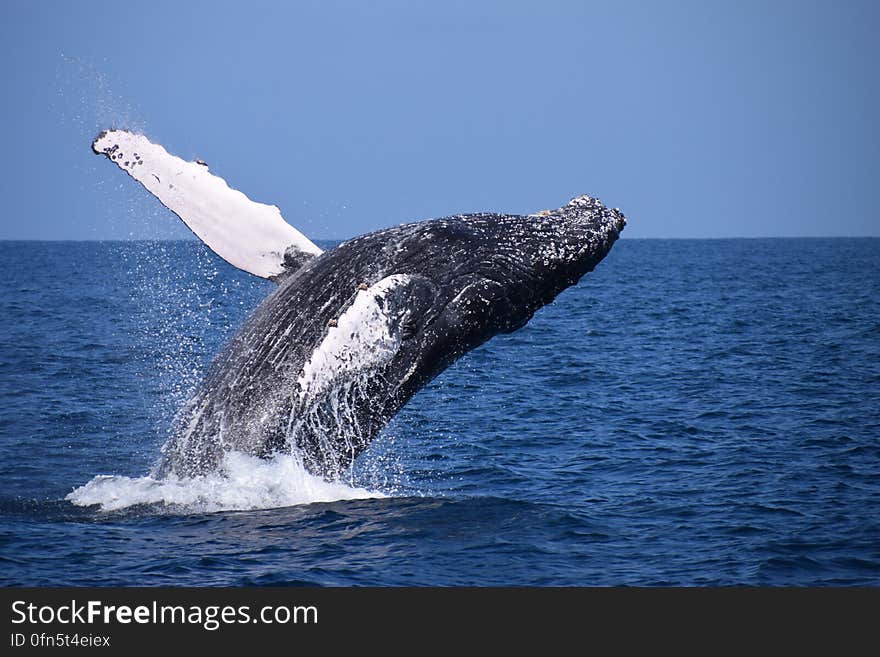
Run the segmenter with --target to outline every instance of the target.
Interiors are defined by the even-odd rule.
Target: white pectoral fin
[[[277,206],[252,201],[244,194],[229,187],[225,180],[210,173],[206,164],[200,161],[189,162],[170,154],[160,145],[150,142],[145,136],[122,130],[110,130],[100,133],[91,146],[95,153],[104,155],[140,183],[164,205],[178,216],[214,252],[235,267],[264,278],[273,278],[287,271],[284,265],[286,252],[290,263],[299,263],[323,251],[284,220]]]

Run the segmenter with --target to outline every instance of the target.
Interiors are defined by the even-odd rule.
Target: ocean
[[[290,456],[267,461],[230,454],[225,475],[163,482],[149,476],[175,413],[188,398],[213,356],[273,286],[224,264],[197,242],[0,242],[0,583],[6,586],[473,585],[880,585],[880,239],[623,240],[599,266],[515,333],[498,336],[462,358],[412,399],[340,482],[311,478]]]

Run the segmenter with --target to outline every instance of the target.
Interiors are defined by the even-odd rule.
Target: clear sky
[[[0,239],[105,239],[186,237],[189,231],[118,169],[90,152],[90,140],[105,126],[137,128],[179,156],[205,159],[214,171],[255,200],[279,205],[286,219],[313,238],[340,238],[407,221],[470,211],[534,212],[586,192],[626,211],[629,237],[675,237],[880,235],[880,218],[874,198],[880,182],[880,2],[741,1],[541,2],[294,2],[158,0],[131,2],[0,0],[0,69],[3,83]]]

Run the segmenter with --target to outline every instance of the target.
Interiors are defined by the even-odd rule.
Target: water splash
[[[226,453],[221,469],[211,474],[190,478],[179,478],[175,476],[159,479],[149,476],[133,477],[100,475],[69,493],[65,498],[76,506],[97,506],[103,511],[116,511],[139,505],[150,505],[165,507],[174,512],[193,513],[274,508],[321,502],[386,497],[383,493],[353,486],[340,482],[328,482],[307,472],[298,459],[290,455],[278,455],[271,459],[263,459],[234,452]]]
[[[120,92],[121,81],[113,79],[104,66],[78,56],[62,53],[57,62],[55,73],[55,94],[52,105],[53,113],[64,127],[79,134],[84,146],[83,153],[91,156],[87,149],[89,142],[99,131],[111,126],[124,125],[133,130],[142,131],[146,126],[141,109]]]
[[[218,259],[204,247],[195,243],[162,241],[186,233],[174,216],[140,188],[104,175],[103,168],[93,175],[98,184],[112,184],[120,189],[107,197],[104,212],[120,235],[144,240],[118,246],[118,262],[127,285],[115,292],[128,295],[135,331],[132,354],[134,376],[156,386],[143,408],[154,429],[153,439],[143,448],[151,452],[167,439],[177,412],[193,396],[212,356],[266,291],[265,283],[218,267]],[[97,505],[103,510],[117,510],[136,505],[162,505],[197,511],[266,508],[322,501],[379,496],[374,492],[341,482],[330,483],[309,474],[295,456],[280,456],[267,461],[229,452],[217,472],[200,477],[184,478],[130,477],[104,474],[73,490],[66,499],[79,506]],[[82,145],[83,165],[93,169],[100,163],[88,146],[98,132],[117,125],[142,133],[147,126],[141,111],[118,90],[120,85],[99,66],[81,58],[62,55],[56,73],[57,92],[55,100],[61,125]],[[371,480],[385,480],[371,468]]]

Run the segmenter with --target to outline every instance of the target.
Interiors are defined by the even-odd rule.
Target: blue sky
[[[177,155],[207,160],[213,170],[255,200],[279,205],[286,219],[313,238],[342,238],[401,222],[471,211],[534,212],[587,192],[627,212],[627,237],[678,237],[880,235],[880,220],[873,197],[880,175],[879,3],[873,2],[256,2],[64,2],[5,0],[0,4],[0,58],[4,95],[0,113],[5,154],[0,163],[3,206],[0,239],[106,239],[187,237],[188,231],[135,183],[89,149],[91,138],[104,126],[138,128]]]

